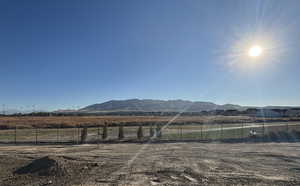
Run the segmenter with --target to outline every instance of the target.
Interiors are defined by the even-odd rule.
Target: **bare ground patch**
[[[213,143],[172,143],[170,144],[110,144],[66,146],[21,146],[0,146],[0,185],[96,185],[300,185],[299,173],[300,167],[299,151],[300,143],[243,143],[233,144]]]

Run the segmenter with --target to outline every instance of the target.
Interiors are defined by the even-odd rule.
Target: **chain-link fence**
[[[217,124],[193,124],[193,123],[177,125],[158,125],[156,124],[144,126],[109,126],[87,127],[78,126],[70,128],[63,128],[59,127],[55,128],[39,128],[23,129],[19,128],[0,130],[0,143],[8,143],[12,144],[25,143],[41,144],[50,143],[68,143],[73,144],[90,143],[113,142],[140,141],[142,142],[151,140],[152,141],[186,141],[190,140],[197,141],[239,141],[243,140],[266,141],[298,141],[300,138],[300,122],[284,122],[282,123],[257,123]]]

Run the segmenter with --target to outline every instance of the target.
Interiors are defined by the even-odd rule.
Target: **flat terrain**
[[[147,144],[136,144],[116,144],[52,146],[0,146],[0,185],[75,185],[300,185],[300,143],[237,143],[233,144],[227,143],[169,143]]]
[[[291,141],[299,141],[300,137],[300,122],[270,122],[268,123],[237,123],[215,124],[205,124],[201,125],[197,124],[173,125],[172,123],[163,127],[161,132],[163,136],[158,140],[196,140],[200,141],[207,140],[216,140],[245,139],[250,137],[249,134],[251,130],[255,130],[258,137],[266,136],[263,138],[270,140],[269,138],[276,140],[274,136],[270,136],[272,132],[277,134],[277,138],[288,138]],[[74,128],[42,128],[10,129],[0,130],[0,143],[11,143],[9,144],[18,143],[76,143],[80,142],[82,128],[72,127]],[[128,126],[123,128],[124,138],[120,140],[118,139],[119,127],[108,127],[107,138],[104,140],[102,139],[103,127],[88,127],[87,132],[87,137],[86,142],[90,143],[114,141],[114,142],[127,141],[132,141],[137,140],[137,136],[138,126]],[[143,134],[144,136],[143,141],[147,141],[150,137],[150,126],[143,126]],[[285,134],[280,134],[280,132],[289,133],[290,136],[285,136]],[[153,126],[153,130],[157,127]],[[284,141],[288,139],[280,139]]]
[[[281,141],[287,140],[296,141],[300,139],[300,122],[270,122],[268,123],[236,123],[214,124],[195,124],[173,125],[173,123],[163,126],[161,131],[162,136],[159,140],[195,140],[199,141],[208,140],[224,140],[245,139],[250,137],[249,135],[251,130],[255,130],[257,138],[264,136],[264,139],[271,140],[276,140],[276,136],[270,136],[272,132],[277,134],[277,138],[288,138],[286,139],[281,139]],[[72,127],[70,128],[30,128],[4,129],[0,130],[0,143],[11,143],[9,144],[18,143],[76,143],[80,142],[82,128]],[[103,127],[88,127],[86,142],[88,143],[105,142],[112,141],[117,142],[132,141],[137,140],[137,136],[138,126],[127,126],[123,127],[124,138],[118,140],[119,127],[109,126],[107,132],[107,138],[102,140]],[[156,129],[156,125],[152,126],[143,126],[143,134],[144,136],[143,141],[147,141],[150,137],[150,129]],[[286,136],[288,132],[288,136]]]
[[[85,126],[95,126],[93,127],[104,125],[106,122],[108,125],[117,124],[122,124],[126,125],[131,124],[136,125],[145,124],[149,124],[166,123],[170,121],[174,124],[193,123],[210,124],[217,123],[232,123],[255,122],[261,122],[284,121],[299,121],[300,118],[259,118],[244,116],[181,116],[177,117],[171,116],[47,116],[43,117],[33,116],[15,116],[13,117],[0,117],[0,129],[14,129],[15,127],[20,128],[33,128],[37,127],[42,128],[68,127]]]

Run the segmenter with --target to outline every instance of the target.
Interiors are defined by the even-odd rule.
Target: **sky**
[[[73,109],[114,99],[180,99],[196,101],[210,101],[219,104],[229,103],[252,106],[277,105],[300,105],[300,85],[299,81],[300,67],[299,57],[300,41],[300,1],[296,0],[277,1],[273,0],[253,0],[249,1],[235,0],[126,0],[43,0],[0,0],[0,103],[7,108],[27,109],[32,108],[43,110]],[[254,45],[259,45],[263,51],[261,56],[252,58],[246,52]]]

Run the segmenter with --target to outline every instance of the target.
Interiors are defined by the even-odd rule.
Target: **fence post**
[[[263,138],[265,138],[265,122],[263,122]]]
[[[57,126],[57,143],[59,143],[59,126]]]
[[[150,137],[151,140],[154,136],[154,132],[153,125],[152,123],[149,130],[151,131],[149,131]]]
[[[77,144],[79,144],[80,134],[80,126],[77,125]]]
[[[182,141],[183,137],[183,126],[181,124],[180,129],[180,138]]]
[[[200,127],[201,133],[201,139],[203,142],[203,123],[201,123],[201,129]]]
[[[38,140],[38,129],[39,128],[35,127],[35,144],[39,143],[37,142]]]
[[[220,126],[221,124],[221,140],[223,140],[223,124],[221,122]]]
[[[119,126],[119,128],[118,133],[119,131],[118,135],[118,139],[121,140],[124,138],[124,133],[123,126]]]
[[[97,135],[97,144],[99,148],[100,135],[100,126],[98,124]]]
[[[75,131],[77,130],[73,130],[76,128],[74,127],[70,128],[72,129],[72,133],[73,137],[72,143],[75,144]]]
[[[137,137],[139,140],[143,140],[142,139],[144,135],[143,134],[143,129],[141,125],[140,125],[137,132]]]
[[[103,125],[102,137],[103,140],[107,139],[108,135],[108,133],[107,129],[108,131],[107,127],[108,127],[106,123],[105,123],[104,127]]]
[[[17,124],[15,127],[15,132],[14,135],[15,133],[14,139],[15,145],[17,142]]]
[[[242,139],[244,139],[244,123],[242,123],[241,136]]]
[[[81,144],[85,144],[87,139],[88,132],[88,128],[85,126],[84,126],[81,131],[81,138],[80,142]]]
[[[157,138],[161,138],[162,137],[162,133],[161,128],[159,125],[159,123],[156,127],[156,136]]]

